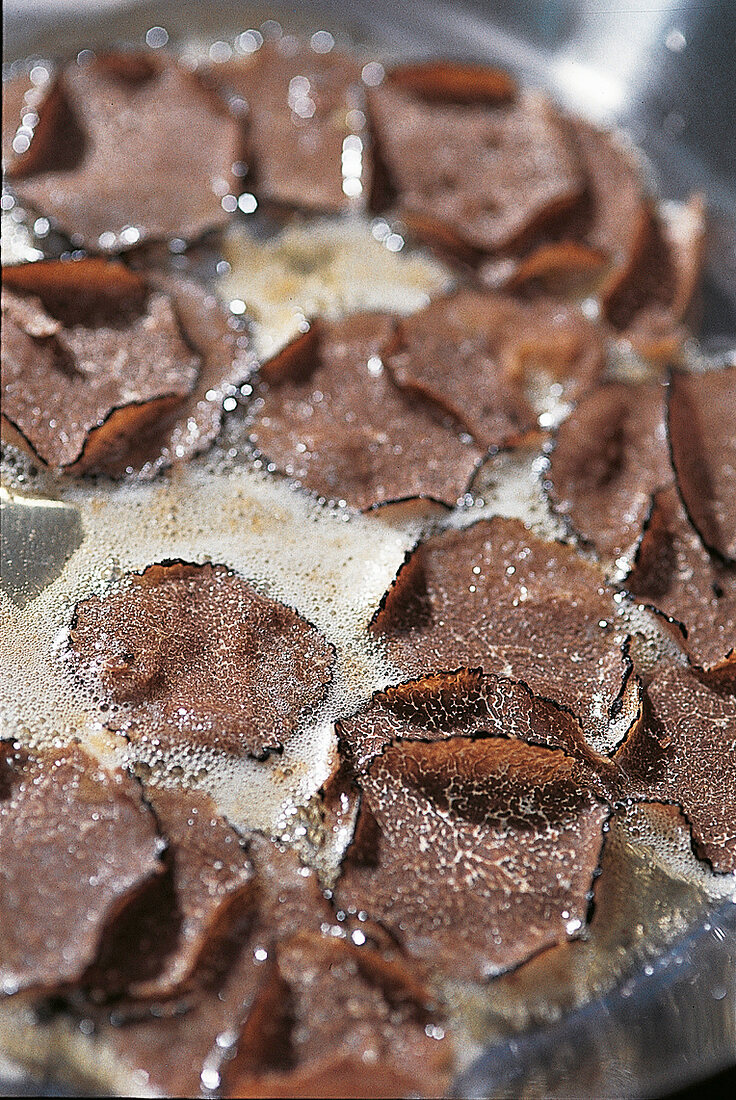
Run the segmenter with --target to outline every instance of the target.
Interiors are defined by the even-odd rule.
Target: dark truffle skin
[[[90,249],[127,247],[145,239],[194,238],[228,218],[221,204],[222,195],[238,187],[231,167],[239,159],[241,143],[238,125],[199,76],[183,71],[174,60],[161,54],[111,53],[97,55],[89,64],[70,63],[59,74],[38,109],[39,122],[28,150],[10,163],[9,175],[20,198],[48,216],[74,241]],[[126,228],[138,231],[126,237]]]
[[[378,314],[357,314],[337,322],[319,322],[262,368],[263,384],[253,408],[251,436],[257,448],[287,474],[328,499],[343,499],[358,509],[406,496],[425,495],[453,504],[462,493],[484,452],[467,439],[462,439],[457,428],[432,405],[400,391],[384,367],[381,356],[393,341],[395,318]]]
[[[122,708],[110,724],[125,730],[132,741],[155,739],[172,748],[183,741],[231,754],[261,757],[282,747],[310,707],[318,705],[331,678],[335,652],[316,628],[283,604],[259,594],[245,581],[222,566],[176,564],[151,566],[140,575],[130,575],[120,587],[103,598],[93,597],[77,605],[70,636],[77,674],[105,693],[106,700]],[[161,633],[160,622],[167,622],[167,632]]]
[[[641,230],[641,245],[634,263],[622,272],[619,278],[604,288],[602,298],[604,314],[641,355],[664,362],[675,354],[687,333],[682,323],[687,320],[698,286],[702,264],[705,235],[705,211],[702,196],[693,194],[684,207],[679,221],[673,228],[650,207]]]
[[[601,711],[613,716],[629,672],[629,663],[616,628],[616,607],[596,566],[582,559],[572,547],[541,540],[518,521],[496,517],[460,531],[449,530],[420,545],[404,564],[371,624],[372,634],[383,640],[392,659],[412,675],[466,665],[523,679],[532,691],[565,705],[580,718],[587,732],[596,726]]]
[[[512,737],[531,743],[562,749],[599,769],[610,770],[610,761],[594,752],[587,744],[580,721],[568,709],[533,693],[525,683],[492,674],[485,674],[479,669],[461,668],[451,672],[436,672],[389,687],[374,694],[371,700],[353,715],[338,721],[337,730],[341,752],[354,771],[360,773],[394,741],[438,741],[461,735],[477,737],[496,736]]]
[[[256,189],[260,200],[317,211],[340,212],[371,186],[370,153],[360,135],[366,122],[360,108],[364,106],[360,62],[337,52],[319,54],[306,46],[285,53],[283,43],[265,43],[252,55],[215,66],[209,72],[218,83],[236,92],[248,104],[245,119],[249,166],[248,184]],[[344,184],[347,177],[356,182]]]
[[[632,555],[648,513],[652,493],[671,479],[665,424],[665,390],[659,385],[631,386],[613,382],[601,387],[583,399],[559,429],[548,473],[550,493],[556,510],[568,518],[577,532],[594,545],[602,559],[610,561]]]
[[[478,980],[520,964],[537,951],[566,939],[582,927],[587,909],[587,898],[602,846],[603,825],[610,811],[580,780],[575,762],[559,751],[504,738],[454,738],[433,743],[399,742],[385,749],[359,780],[362,796],[358,826],[334,894],[341,908],[366,911],[386,925],[413,953],[455,976]]]
[[[6,994],[24,991],[55,993],[82,976],[95,957],[104,930],[117,912],[164,870],[159,859],[162,846],[153,815],[142,800],[139,786],[120,770],[106,770],[80,746],[72,745],[62,749],[25,750],[13,742],[0,741],[0,924],[2,928],[2,951],[0,959],[0,987]]]
[[[252,907],[256,878],[243,841],[218,813],[210,797],[202,791],[146,785],[145,797],[169,846],[163,856],[163,872],[124,907],[105,935],[93,967],[85,974],[84,987],[93,991],[96,999],[124,996],[127,1000],[167,999],[188,991],[202,980],[214,954]]]

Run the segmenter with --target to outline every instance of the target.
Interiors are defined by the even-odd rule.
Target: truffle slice
[[[705,231],[705,215],[702,197],[694,194],[677,215],[666,220],[651,211],[642,233],[643,242],[637,260],[621,278],[607,288],[603,295],[604,313],[614,326],[626,336],[640,353],[653,358],[666,359],[675,353],[685,334],[681,322],[685,319],[697,289],[702,262]]]
[[[628,386],[620,382],[601,387],[585,397],[560,427],[547,476],[551,486],[550,493],[556,510],[570,519],[577,532],[594,545],[603,559],[612,561],[631,554],[644,524],[653,492],[671,480],[664,414],[664,389],[658,385]]]
[[[260,199],[318,211],[339,212],[370,187],[369,157],[360,134],[365,125],[360,62],[334,51],[322,55],[303,45],[287,53],[283,42],[266,44],[248,57],[224,63],[210,70],[214,77],[234,90],[247,103],[247,135],[251,174],[248,178]]]
[[[283,851],[265,838],[257,835],[247,838],[247,857],[255,872],[245,912],[231,912],[232,919],[204,968],[199,968],[193,988],[187,996],[155,1003],[128,1001],[105,1008],[82,1002],[80,1010],[86,1018],[93,1018],[103,1042],[131,1071],[145,1070],[151,1087],[167,1095],[195,1096],[217,1076],[224,1052],[235,1039],[261,988],[268,982],[273,962],[275,944],[302,931],[319,931],[320,924],[332,921],[333,915],[312,873],[301,867],[293,852]]]
[[[123,729],[134,742],[154,739],[173,748],[183,742],[236,755],[248,754],[260,758],[282,747],[306,713],[320,702],[331,677],[335,652],[318,630],[287,606],[259,594],[244,580],[222,566],[175,564],[150,566],[140,575],[129,575],[118,588],[103,598],[93,597],[77,605],[70,637],[78,674],[102,690],[106,701],[119,709],[108,718],[110,727]]]
[[[276,948],[276,963],[267,985],[263,987],[234,1048],[234,1057],[223,1066],[224,1096],[342,1095],[347,1096],[441,1096],[447,1086],[450,1054],[441,1028],[435,1031],[428,993],[399,959],[387,959],[371,947],[304,932]]]
[[[481,276],[488,285],[503,283],[512,289],[540,287],[547,289],[591,290],[598,288],[604,296],[612,294],[640,260],[645,246],[650,216],[650,204],[644,192],[641,168],[633,155],[610,133],[577,119],[568,119],[567,131],[576,151],[585,181],[584,193],[570,213],[554,222],[518,261],[490,261],[481,270]]]
[[[337,731],[341,749],[356,772],[360,772],[392,742],[415,740],[434,742],[456,736],[505,736],[557,748],[594,763],[596,768],[610,764],[591,750],[585,740],[579,719],[560,705],[533,693],[525,683],[492,674],[483,674],[480,669],[461,668],[453,672],[437,672],[387,688],[374,694],[370,702],[353,715],[337,722]]]
[[[98,56],[88,64],[70,64],[61,72],[39,107],[39,122],[29,148],[11,163],[9,174],[21,199],[55,220],[61,230],[86,248],[124,248],[145,239],[195,238],[227,218],[220,197],[237,186],[231,168],[240,156],[239,125],[198,76],[182,71],[174,61],[159,54],[111,53]]]
[[[488,80],[488,71],[462,66],[463,80],[450,79],[451,65],[436,67],[412,67],[412,80],[403,79],[399,68],[380,86],[370,90],[369,105],[378,150],[398,197],[399,208],[408,226],[418,234],[462,253],[497,252],[520,246],[551,221],[572,208],[582,194],[585,183],[562,121],[545,98],[533,94],[515,95],[509,81]]]
[[[384,315],[361,314],[334,323],[319,322],[263,367],[263,380],[253,410],[251,437],[257,448],[289,475],[328,499],[343,499],[358,509],[398,498],[427,495],[452,504],[462,494],[483,452],[469,440],[463,440],[453,424],[442,421],[439,411],[397,388],[383,365],[382,354],[393,338],[394,318]]]
[[[707,668],[721,661],[736,643],[736,570],[709,555],[688,520],[675,487],[671,486],[654,494],[647,522],[637,550],[633,568],[626,580],[626,587],[634,596],[652,605],[683,624],[687,631],[686,649],[694,662]]]
[[[85,975],[85,986],[110,996],[125,994],[127,998],[170,998],[192,982],[236,923],[252,906],[254,873],[243,842],[217,812],[211,799],[201,791],[147,786],[146,798],[169,845],[164,856],[164,872],[133,900],[108,928],[94,967]]]
[[[459,531],[450,530],[429,539],[409,556],[371,623],[371,631],[385,642],[390,657],[410,675],[463,666],[523,679],[534,692],[570,708],[581,720],[588,736],[619,714],[622,693],[630,672],[630,663],[616,625],[616,604],[605,588],[599,570],[569,546],[540,539],[516,520],[496,517]]]
[[[561,387],[564,400],[573,400],[596,383],[605,365],[604,344],[599,330],[570,307],[548,301],[523,303],[497,295],[466,292],[432,302],[425,310],[399,322],[395,350],[385,362],[398,385],[436,403],[466,428],[481,447],[498,446],[535,425],[535,412],[552,385]]]
[[[154,818],[141,799],[139,786],[121,771],[108,771],[79,746],[29,751],[8,741],[0,743],[0,920],[3,947],[0,956],[0,990],[8,995],[19,991],[54,992],[79,978],[95,957],[103,930],[130,898],[163,870],[159,858],[162,846]]]
[[[651,706],[647,718],[618,751],[616,758],[624,774],[624,793],[630,797],[678,803],[691,825],[696,853],[720,872],[736,872],[736,698],[734,681],[724,683],[717,673],[713,676],[678,666],[671,666],[659,672],[647,689]]]
[[[695,375],[677,371],[671,377],[668,410],[668,426],[671,452],[679,490],[691,521],[708,549],[734,565],[736,558],[736,365]]]
[[[147,432],[170,421],[196,384],[200,361],[185,342],[170,298],[147,288],[143,279],[117,263],[91,259],[75,263],[49,262],[9,268],[3,272],[3,413],[23,434],[46,464],[77,471],[114,467],[134,456]]]
[[[334,896],[340,907],[365,911],[388,926],[414,955],[431,960],[456,977],[478,980],[519,965],[534,953],[576,934],[585,924],[589,892],[601,850],[608,809],[579,780],[576,764],[562,752],[506,738],[475,740],[454,738],[434,743],[397,743],[386,749],[361,778],[362,800],[355,838],[347,853]]]

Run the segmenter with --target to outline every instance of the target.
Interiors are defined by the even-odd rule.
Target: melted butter
[[[450,288],[452,281],[447,268],[421,252],[402,253],[404,241],[380,218],[372,222],[357,216],[346,219],[322,219],[291,225],[269,240],[260,240],[242,227],[234,226],[224,240],[223,253],[229,269],[219,280],[217,290],[224,303],[234,303],[237,313],[244,307],[253,321],[252,330],[256,353],[267,359],[303,330],[307,319],[319,315],[334,319],[352,311],[388,311],[406,315],[428,305],[430,298]]]

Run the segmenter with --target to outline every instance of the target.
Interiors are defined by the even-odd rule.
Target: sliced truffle
[[[200,369],[194,389],[180,408],[171,427],[162,434],[160,426],[155,432],[147,451],[154,468],[184,460],[207,449],[217,436],[223,421],[223,400],[254,371],[254,360],[246,334],[232,328],[227,315],[215,297],[192,279],[151,270],[145,273],[146,283],[156,291],[171,297],[185,339],[200,360]]]
[[[381,356],[393,337],[394,319],[385,315],[361,314],[334,323],[319,322],[263,367],[263,383],[254,404],[251,434],[256,447],[287,474],[328,499],[343,499],[358,509],[401,497],[425,495],[453,504],[462,493],[483,452],[468,439],[463,439],[452,423],[443,422],[435,408],[399,391],[386,371]]]
[[[634,155],[612,134],[578,119],[568,119],[567,132],[574,146],[585,181],[585,188],[580,200],[568,214],[558,219],[530,245],[526,254],[517,260],[489,261],[481,270],[481,276],[488,285],[504,284],[513,289],[540,287],[544,289],[598,290],[605,296],[611,295],[640,260],[645,246],[650,216],[650,204],[644,191],[641,167]]]
[[[720,679],[679,666],[671,666],[659,672],[647,689],[650,707],[647,719],[622,746],[616,757],[625,777],[624,792],[630,797],[678,803],[691,825],[696,853],[720,872],[736,872],[736,695]]]
[[[175,564],[151,566],[139,575],[131,575],[105,598],[93,597],[77,605],[70,637],[78,675],[103,691],[106,703],[119,709],[108,718],[111,727],[123,729],[132,740],[175,746],[183,742],[231,754],[261,757],[282,747],[303,717],[321,701],[330,678],[335,652],[316,628],[284,604],[259,594],[244,580],[222,566]]]
[[[390,928],[414,955],[430,959],[453,976],[479,980],[516,966],[541,949],[563,941],[584,927],[589,893],[600,854],[608,809],[579,780],[576,764],[562,752],[506,738],[475,740],[455,738],[435,743],[397,743],[386,749],[361,779],[362,801],[355,839],[346,857],[334,896],[340,907],[366,911]]]
[[[603,293],[604,312],[613,325],[626,336],[640,353],[653,358],[666,359],[675,353],[685,334],[681,324],[685,320],[697,289],[702,263],[705,229],[704,203],[700,195],[691,197],[679,213],[666,219],[651,211],[642,234],[643,242],[638,259],[623,277]]]
[[[233,1058],[223,1066],[224,1096],[316,1095],[321,1096],[441,1096],[447,1086],[450,1054],[442,1029],[433,1027],[434,1015],[428,993],[399,959],[388,960],[372,948],[321,935],[304,933],[282,944],[276,951],[276,965],[235,1045]]]
[[[736,570],[708,554],[688,520],[675,486],[654,493],[646,526],[637,549],[634,566],[625,583],[630,593],[682,623],[687,631],[686,647],[691,659],[700,666],[710,667],[721,661],[736,644]]]
[[[46,262],[13,267],[4,271],[3,313],[9,323],[3,333],[4,417],[21,430],[43,460],[74,472],[98,469],[115,476],[134,469],[152,472],[205,450],[215,439],[223,419],[223,397],[250,374],[254,366],[245,334],[234,332],[216,299],[191,280],[152,270],[137,274],[115,262],[87,259],[72,263]]]
[[[489,293],[464,292],[432,302],[425,310],[399,322],[395,350],[386,360],[387,367],[399,386],[435,403],[466,428],[481,447],[497,446],[535,425],[537,409],[550,387],[560,387],[565,400],[572,400],[596,383],[605,366],[605,349],[599,329],[570,307],[548,301],[525,303]]]
[[[218,65],[211,70],[212,75],[243,98],[247,106],[247,134],[252,184],[260,199],[318,211],[340,211],[370,186],[369,154],[360,135],[365,123],[360,62],[337,52],[319,53],[303,45],[287,52],[283,42],[267,42],[249,56]]]
[[[370,91],[369,106],[378,150],[398,197],[399,209],[408,226],[419,235],[466,254],[503,251],[521,245],[551,221],[567,211],[580,199],[585,184],[563,122],[545,98],[535,94],[513,95],[509,82],[489,81],[485,70],[461,67],[468,79],[450,80],[451,65],[442,65],[440,73],[432,63],[423,68],[412,66],[413,80],[403,80],[400,69]],[[470,94],[474,81],[479,94]]]
[[[641,533],[649,508],[652,493],[670,481],[671,473],[666,437],[664,405],[665,390],[659,385],[630,386],[613,382],[586,396],[559,429],[547,476],[555,509],[569,519],[577,532],[594,545],[603,559],[611,561],[630,556]]]
[[[103,930],[125,903],[163,870],[158,857],[162,847],[154,818],[142,800],[138,785],[121,771],[108,771],[79,746],[29,751],[8,741],[0,743],[0,925],[2,929],[2,950],[0,960],[0,991],[9,994],[27,990],[54,992],[80,977],[95,957]]]
[[[692,374],[676,371],[671,378],[668,407],[668,426],[671,452],[679,490],[690,518],[705,546],[725,560],[736,564],[736,365],[699,374]]]
[[[450,529],[419,546],[404,564],[371,624],[372,633],[383,640],[392,659],[409,675],[466,666],[525,680],[532,691],[569,707],[582,721],[588,735],[619,712],[621,694],[629,674],[629,663],[616,622],[616,606],[596,565],[582,559],[572,547],[538,538],[517,520],[496,517],[459,531]]]
[[[333,915],[312,873],[301,867],[293,852],[283,851],[262,836],[247,837],[247,856],[256,873],[249,894],[250,906],[230,926],[199,973],[189,995],[157,1003],[128,1001],[105,1008],[82,1002],[78,1009],[88,1019],[93,1018],[102,1041],[132,1071],[144,1070],[151,1087],[167,1095],[198,1096],[201,1086],[208,1087],[230,1043],[234,1042],[261,988],[267,984],[272,970],[275,944],[302,931],[319,931],[321,923],[331,922]]]
[[[197,75],[186,72],[172,60],[159,54],[109,53],[96,56],[90,63],[72,63],[62,70],[39,107],[39,122],[28,150],[13,161],[8,172],[21,199],[53,219],[62,231],[87,248],[123,248],[144,239],[193,238],[227,219],[220,198],[237,187],[231,166],[240,158],[239,125]]]
[[[461,668],[453,672],[437,672],[387,688],[374,694],[371,700],[354,715],[336,723],[340,747],[355,770],[360,772],[392,742],[414,740],[431,742],[457,736],[504,736],[563,749],[586,760],[594,761],[597,767],[605,762],[587,746],[579,719],[560,705],[533,693],[525,683],[492,674],[484,674],[478,669]]]
[[[170,998],[188,985],[208,961],[235,924],[252,906],[254,873],[243,842],[217,812],[209,796],[200,791],[147,786],[146,796],[168,845],[164,858],[164,872],[133,900],[109,927],[94,967],[85,975],[85,986],[110,996],[123,993],[129,998]]]
[[[114,261],[88,260],[77,263],[49,262],[5,269],[2,298],[3,414],[28,440],[46,463],[78,471],[115,466],[137,452],[140,436],[170,419],[195,386],[200,361],[185,342],[170,298],[148,289],[142,279]]]

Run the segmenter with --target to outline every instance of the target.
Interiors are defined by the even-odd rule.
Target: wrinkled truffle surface
[[[516,520],[497,517],[458,531],[450,530],[429,539],[413,552],[396,577],[371,625],[372,633],[383,639],[392,658],[412,675],[464,665],[523,679],[533,691],[564,704],[580,717],[587,730],[616,710],[616,703],[627,675],[627,663],[616,627],[616,608],[597,568],[568,546],[540,539]]]
[[[104,928],[122,906],[163,870],[158,858],[162,847],[153,816],[142,800],[138,785],[121,771],[107,771],[80,746],[30,752],[10,741],[0,742],[0,990],[7,994],[25,990],[54,993],[81,976],[95,957]]]
[[[328,499],[343,499],[358,509],[404,496],[425,495],[453,503],[463,492],[483,452],[443,419],[437,409],[399,390],[386,371],[381,356],[393,338],[394,319],[385,315],[361,314],[337,322],[317,324],[264,367],[264,382],[254,405],[251,433],[257,448],[287,474]]]
[[[260,757],[283,746],[309,709],[318,705],[331,678],[334,652],[322,635],[292,609],[255,591],[247,582],[222,566],[176,564],[151,566],[140,575],[133,575],[106,597],[93,597],[77,605],[70,639],[78,674],[92,685],[101,687],[108,701],[123,706],[117,717],[109,720],[135,740],[155,738],[171,746],[183,741],[237,755],[248,754]]]
[[[610,383],[585,396],[559,429],[548,473],[551,495],[556,509],[570,519],[575,529],[594,545],[602,558],[611,561],[631,554],[647,517],[652,493],[671,479],[665,422],[665,390],[659,385],[629,386],[622,383]]]
[[[263,200],[321,211],[341,211],[370,187],[369,153],[360,135],[365,125],[360,62],[339,52],[319,53],[306,46],[286,51],[283,42],[265,43],[250,56],[216,66],[211,72],[215,79],[234,90],[247,104],[245,122],[252,178],[248,180]]]
[[[173,59],[148,53],[102,53],[88,63],[70,63],[60,73],[38,108],[39,122],[28,150],[11,163],[13,186],[23,200],[53,219],[62,231],[89,249],[125,247],[144,239],[193,238],[227,218],[220,198],[237,187],[231,168],[240,156],[239,126],[197,75],[185,72]]]
[[[386,924],[414,954],[434,961],[454,975],[479,980],[515,966],[540,949],[561,942],[583,926],[590,887],[602,845],[602,830],[609,811],[576,777],[576,764],[562,752],[504,738],[474,740],[455,738],[433,743],[399,742],[384,750],[360,780],[362,803],[355,837],[334,894],[342,908],[364,909]]]

